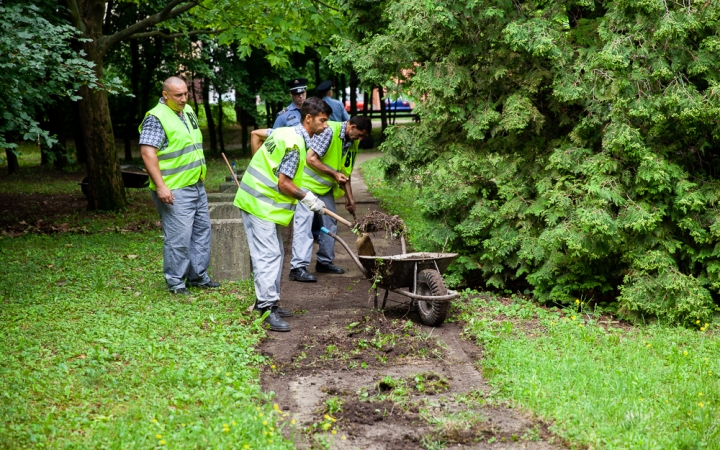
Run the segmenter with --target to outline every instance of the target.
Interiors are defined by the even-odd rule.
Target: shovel
[[[371,241],[369,233],[361,233],[363,234],[356,239],[356,247],[358,255],[363,256],[375,256],[376,254],[373,243]],[[343,218],[324,207],[324,213],[335,219],[339,222],[342,223],[352,229],[354,228],[352,223]]]

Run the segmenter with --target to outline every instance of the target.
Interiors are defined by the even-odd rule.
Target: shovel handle
[[[335,213],[331,211],[326,208],[324,208],[324,213],[337,220],[337,221],[342,223],[350,228],[352,228],[353,224]]]

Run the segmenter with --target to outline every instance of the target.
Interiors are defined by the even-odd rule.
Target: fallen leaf
[[[126,258],[131,259],[135,259],[139,256],[137,255],[131,254],[126,256],[128,257]]]
[[[46,267],[50,268],[54,267],[54,264],[51,264]]]

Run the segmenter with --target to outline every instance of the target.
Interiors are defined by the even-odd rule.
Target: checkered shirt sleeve
[[[295,149],[291,149],[286,152],[286,154],[281,161],[278,167],[276,177],[281,173],[292,179],[294,178],[299,164],[300,155],[299,150]]]
[[[352,146],[353,142],[352,140],[346,137],[346,129],[348,122],[346,121],[342,124],[340,132],[340,140],[341,138],[343,143],[342,146],[342,156],[344,157],[346,154],[349,148]]]
[[[158,118],[152,115],[148,115],[143,122],[142,129],[139,139],[139,145],[146,145],[154,147],[161,151],[166,148],[168,144],[168,140],[165,132]]]
[[[333,136],[333,131],[331,127],[327,127],[323,132],[317,135],[313,136],[310,147],[320,158],[324,157],[328,150]]]

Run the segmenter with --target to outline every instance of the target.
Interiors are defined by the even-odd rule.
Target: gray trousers
[[[280,225],[259,218],[241,209],[241,214],[249,248],[253,270],[255,288],[258,308],[269,308],[278,304],[280,296],[280,289],[284,252]]]
[[[172,205],[161,202],[155,191],[151,191],[153,200],[160,215],[164,237],[163,261],[163,270],[168,288],[172,290],[186,287],[185,279],[187,278],[191,285],[207,283],[210,279],[207,272],[210,260],[210,250],[211,228],[207,198],[203,182],[200,181],[193,185],[173,190],[174,201]]]
[[[293,227],[293,235],[291,268],[294,269],[308,266],[311,261],[313,244],[312,225],[314,214],[308,207],[298,202],[294,218]],[[319,248],[316,256],[317,262],[323,264],[328,264],[333,262],[335,256],[334,247],[335,243],[334,239],[327,235],[321,233],[319,239]],[[335,199],[332,190],[326,194],[317,197],[325,203],[327,209],[336,213]],[[337,221],[327,215],[323,215],[323,226],[333,233],[337,233]]]

